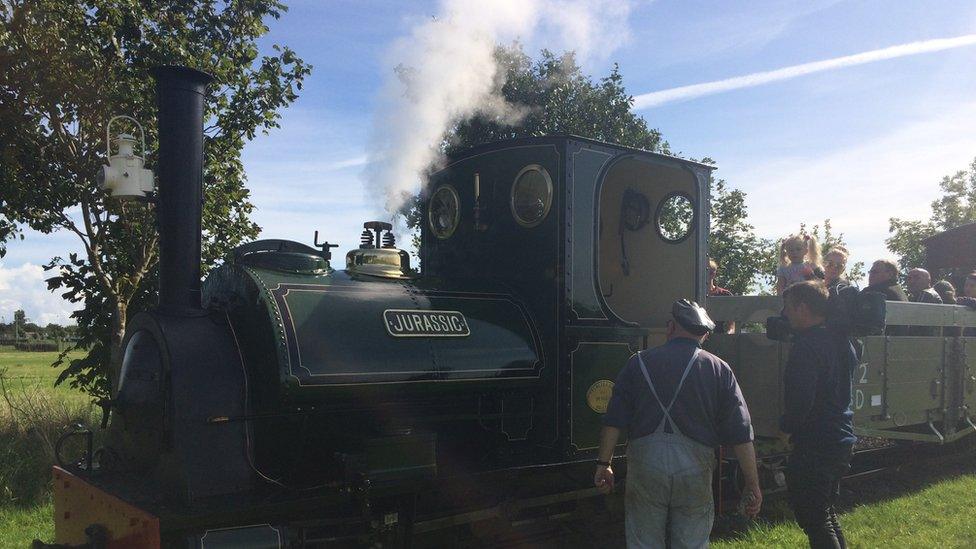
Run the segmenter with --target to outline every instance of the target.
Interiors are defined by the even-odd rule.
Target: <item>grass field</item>
[[[8,385],[7,389],[15,393],[19,393],[26,389],[40,392],[53,398],[81,405],[87,404],[89,400],[88,396],[63,384],[57,387],[53,386],[62,369],[51,368],[51,364],[57,359],[58,353],[54,352],[28,352],[16,351],[8,346],[0,346],[0,371],[6,370],[5,381]],[[82,358],[83,352],[76,352],[68,357]],[[7,406],[4,402],[1,406]]]
[[[58,371],[49,367],[58,353],[29,353],[0,348],[0,371],[6,370],[3,377],[8,397],[0,399],[0,548],[28,547],[34,538],[53,542],[53,510],[50,498],[50,466],[53,462],[51,445],[64,425],[79,421],[93,422],[98,418],[86,396],[67,387],[53,387]],[[976,497],[976,466],[967,463],[950,471],[903,471],[890,478],[880,477],[872,481],[896,487],[891,493],[873,497],[874,503],[860,505],[854,504],[840,517],[851,548],[897,547],[901,548],[976,547],[976,525],[973,508]],[[755,526],[738,538],[714,541],[712,546],[721,549],[741,549],[757,547],[806,547],[805,538],[795,523],[783,519],[783,502],[772,498],[767,503],[769,522]],[[851,493],[847,498],[853,502],[865,501],[863,494]]]
[[[42,353],[20,352],[8,347],[0,349],[0,379],[3,383],[4,391],[0,400],[0,548],[27,547],[34,538],[53,542],[53,511],[50,499],[50,468],[53,463],[53,444],[66,425],[81,421],[91,423],[93,412],[88,396],[66,386],[55,387],[54,383],[60,370],[49,367],[59,355],[55,352]]]
[[[841,522],[850,548],[970,548],[976,546],[976,523],[973,510],[974,497],[976,493],[976,475],[968,474],[938,482],[917,492],[881,502],[857,507],[842,515]],[[711,546],[720,549],[743,549],[757,547],[807,547],[804,533],[792,521],[754,527],[739,539],[715,541]]]

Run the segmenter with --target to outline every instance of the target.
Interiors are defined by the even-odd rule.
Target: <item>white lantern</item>
[[[111,156],[110,137],[110,129],[112,122],[118,119],[126,119],[134,123],[139,129],[141,136],[142,154],[146,155],[144,132],[141,125],[133,118],[126,116],[115,116],[109,122],[106,128],[106,144],[109,166],[103,166],[99,176],[100,187],[110,192],[111,196],[123,200],[137,200],[147,198],[154,190],[154,177],[152,171],[144,168],[145,159],[135,154],[134,147],[137,141],[134,135],[122,133],[115,138],[117,154]]]

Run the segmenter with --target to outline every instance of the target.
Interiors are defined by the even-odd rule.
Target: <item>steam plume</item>
[[[385,84],[374,124],[366,173],[367,187],[373,196],[383,196],[387,212],[396,212],[423,179],[428,169],[437,165],[441,158],[440,146],[448,130],[454,125],[477,114],[487,115],[503,122],[515,123],[524,114],[521,106],[508,104],[501,95],[505,75],[493,56],[497,45],[519,40],[533,47],[574,50],[584,59],[598,46],[604,55],[626,38],[625,22],[630,8],[630,1],[618,0],[495,0],[491,2],[476,2],[468,0],[441,0],[438,17],[415,24],[409,34],[396,42],[389,52],[389,66],[396,67]]]

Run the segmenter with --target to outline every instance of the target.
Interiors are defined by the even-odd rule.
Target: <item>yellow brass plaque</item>
[[[607,380],[598,380],[590,386],[586,395],[587,405],[595,412],[601,414],[606,413],[614,384],[614,382]]]

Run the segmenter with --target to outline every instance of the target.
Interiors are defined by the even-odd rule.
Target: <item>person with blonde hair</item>
[[[820,248],[815,238],[807,234],[790,235],[780,243],[779,266],[777,270],[777,294],[782,295],[785,289],[795,283],[823,277],[823,268],[821,264]]]
[[[849,281],[843,277],[849,256],[849,252],[845,246],[837,245],[830,248],[824,256],[823,267],[825,284],[831,295],[835,295],[840,288],[851,285]]]

